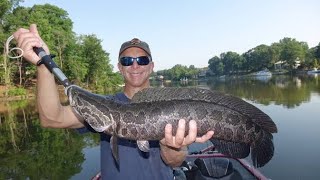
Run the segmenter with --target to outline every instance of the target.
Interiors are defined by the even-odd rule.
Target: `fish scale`
[[[148,151],[148,140],[161,140],[164,136],[165,124],[172,124],[173,128],[173,132],[175,135],[179,119],[192,120],[196,120],[198,127],[198,136],[202,136],[212,129],[215,133],[211,140],[220,152],[238,158],[244,158],[248,156],[251,150],[251,157],[255,166],[260,167],[266,164],[272,157],[274,152],[273,139],[272,133],[278,132],[276,126],[269,116],[254,106],[239,98],[205,89],[193,88],[148,88],[137,93],[133,98],[131,103],[125,104],[116,101],[112,98],[95,94],[85,90],[77,86],[70,86],[67,90],[67,94],[69,98],[70,104],[78,115],[84,117],[84,120],[94,129],[99,132],[103,132],[112,136],[112,142],[113,154],[117,160],[119,157],[116,146],[117,138],[123,138],[137,141],[138,148],[143,151]],[[187,135],[188,128],[185,129]]]

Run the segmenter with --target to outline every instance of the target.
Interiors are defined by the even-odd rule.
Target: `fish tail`
[[[263,166],[270,161],[274,154],[274,151],[273,138],[272,134],[266,131],[262,130],[260,134],[260,137],[258,137],[258,140],[253,143],[251,149],[251,154],[252,162],[254,167],[261,167]]]
[[[210,140],[213,144],[216,150],[221,153],[235,158],[243,158],[247,157],[250,153],[250,145],[242,142],[224,141],[226,140],[212,138]]]

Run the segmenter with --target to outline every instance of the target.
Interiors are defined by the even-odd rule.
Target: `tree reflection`
[[[69,179],[74,175],[82,172],[81,166],[85,160],[84,154],[82,153],[82,149],[89,146],[96,146],[100,140],[97,134],[89,133],[85,135],[80,135],[73,130],[57,129],[47,129],[41,127],[36,110],[35,102],[21,101],[4,102],[6,103],[0,107],[6,107],[0,109],[0,179]],[[267,105],[272,104],[282,105],[288,108],[292,108],[298,106],[304,102],[309,101],[312,93],[316,93],[320,94],[320,89],[319,76],[273,76],[269,79],[262,79],[238,77],[228,77],[206,81],[191,81],[189,85],[221,91],[230,94],[258,103]],[[168,86],[175,86],[173,83]]]
[[[293,108],[300,105],[304,102],[310,101],[311,93],[320,93],[319,77],[305,76],[274,76],[265,82],[265,80],[261,81],[261,80],[255,78],[243,77],[230,77],[222,82],[218,79],[212,79],[208,81],[208,85],[211,89],[220,91],[240,97],[261,104],[268,105],[273,103],[278,105],[282,105],[288,108]]]
[[[91,133],[86,135],[79,135],[75,130],[57,129],[50,129],[42,128],[40,124],[34,103],[20,103],[20,105],[14,104],[18,102],[11,102],[11,104],[5,106],[8,108],[6,113],[0,114],[1,123],[0,128],[0,179],[70,179],[73,175],[78,173],[82,170],[81,165],[85,159],[82,150],[85,146],[92,145],[92,141],[96,146],[99,139]],[[89,141],[84,141],[84,138],[93,139],[90,144],[86,143]]]

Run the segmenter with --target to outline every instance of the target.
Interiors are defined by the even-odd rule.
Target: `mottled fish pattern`
[[[245,158],[251,153],[252,161],[255,167],[263,167],[273,156],[274,150],[272,133],[277,133],[277,127],[270,117],[254,106],[239,98],[219,92],[197,88],[151,88],[145,89],[135,94],[130,103],[126,104],[118,102],[112,97],[95,94],[73,85],[66,88],[66,93],[75,112],[81,117],[94,129],[98,132],[102,132],[112,135],[112,148],[115,158],[118,159],[117,144],[117,138],[123,138],[132,140],[136,140],[139,148],[144,151],[148,151],[148,140],[161,140],[164,136],[164,126],[169,123],[173,125],[173,131],[176,132],[178,121],[184,118],[187,122],[191,120],[197,120],[198,136],[203,135],[210,130],[214,130],[214,136],[211,140],[219,152],[238,158]]]

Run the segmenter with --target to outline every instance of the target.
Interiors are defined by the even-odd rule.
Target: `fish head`
[[[70,105],[75,113],[81,117],[85,121],[97,132],[101,132],[105,131],[112,132],[115,128],[116,123],[109,111],[108,104],[114,100],[104,96],[92,93],[80,87],[75,85],[71,85],[65,89],[65,92],[68,97]]]
[[[66,88],[65,89],[65,94],[67,95],[70,105],[70,106],[74,107],[78,105],[80,101],[80,104],[82,104],[80,98],[79,100],[79,96],[81,88],[75,85],[71,85]]]
[[[80,97],[81,91],[82,89],[79,87],[75,85],[71,85],[65,88],[65,94],[67,95],[69,102],[69,103],[73,110],[78,116],[83,117],[82,112],[81,114],[81,110],[83,107],[83,103]]]

